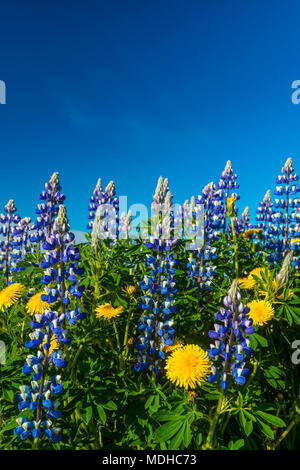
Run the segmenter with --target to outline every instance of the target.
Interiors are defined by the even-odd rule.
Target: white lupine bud
[[[163,178],[160,176],[158,180],[158,181],[154,197],[153,198],[155,203],[159,203],[158,204],[162,202],[163,192]]]
[[[267,191],[263,199],[263,201],[265,204],[269,204],[271,201],[271,194],[270,190],[267,190]]]
[[[283,166],[283,171],[286,173],[293,173],[294,171],[293,165],[293,161],[292,158],[288,158],[285,163],[284,168]]]
[[[250,220],[249,213],[249,208],[250,207],[246,206],[242,214],[242,217],[244,221],[248,221]]]
[[[53,231],[61,234],[65,234],[70,230],[69,223],[65,206],[61,204],[59,207],[58,215],[54,222],[53,227]]]
[[[105,191],[110,197],[114,196],[115,192],[115,185],[114,181],[110,181],[105,189]]]
[[[280,271],[276,277],[276,280],[277,288],[279,288],[286,284],[288,281],[289,277],[292,267],[292,254],[290,251],[285,257],[282,264]]]
[[[232,282],[230,289],[228,293],[232,300],[234,304],[238,305],[240,303],[241,297],[238,280],[234,279]]]
[[[231,162],[232,161],[228,160],[225,167],[224,172],[225,175],[228,176],[232,174],[233,173],[232,164],[231,166]]]
[[[60,189],[59,172],[54,172],[51,177],[49,183],[51,188],[53,192],[56,192],[60,190]]]
[[[15,212],[16,210],[15,203],[14,205],[14,200],[9,200],[5,207],[6,212],[11,213]]]
[[[194,213],[196,206],[195,201],[195,197],[193,196],[192,195],[190,205],[192,213],[193,211]]]
[[[94,194],[102,192],[102,183],[101,178],[99,178],[96,185],[94,192]]]

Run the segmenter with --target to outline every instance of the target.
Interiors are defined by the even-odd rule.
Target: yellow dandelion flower
[[[107,303],[106,304],[100,305],[96,308],[96,317],[99,318],[103,318],[107,320],[114,318],[120,315],[123,311],[124,310],[122,306],[118,306],[117,308],[114,308],[111,304]]]
[[[245,278],[240,278],[238,281],[240,286],[243,288],[247,289],[251,289],[253,286],[253,281],[247,277],[243,277]]]
[[[167,353],[172,352],[178,349],[183,347],[184,345],[184,343],[179,339],[175,339],[172,345],[168,345],[164,347],[164,351]]]
[[[256,277],[262,278],[262,274],[265,270],[265,268],[263,267],[257,267],[259,268],[255,268],[250,272],[248,277],[253,277],[253,275],[258,276]]]
[[[255,301],[251,301],[248,305],[250,309],[249,316],[253,321],[254,326],[255,325],[259,325],[260,326],[272,319],[274,315],[274,308],[273,308],[271,303],[267,301],[263,300],[253,300]]]
[[[243,234],[242,233],[243,237],[248,238],[252,238],[254,234],[255,235],[258,235],[258,238],[262,233],[262,229],[250,229],[246,230]]]
[[[133,295],[136,291],[136,288],[133,286],[129,286],[124,290],[129,296]]]
[[[254,236],[254,231],[253,229],[249,229],[247,230],[241,235],[245,238],[252,238],[253,234]]]
[[[197,384],[200,384],[207,379],[210,371],[210,361],[207,353],[197,345],[189,344],[174,351],[166,360],[166,375],[169,380],[177,385],[186,388],[184,389],[195,388]]]
[[[0,311],[4,311],[4,307],[10,307],[20,298],[23,293],[26,287],[19,283],[13,283],[8,286],[1,291],[0,292]]]
[[[30,315],[39,314],[43,314],[45,310],[49,309],[49,303],[44,301],[41,299],[41,295],[43,295],[47,293],[45,292],[39,292],[41,293],[34,294],[29,300],[26,306],[26,310]]]
[[[60,349],[60,346],[56,339],[56,336],[53,334],[51,337],[50,342],[49,355],[51,354],[56,350]],[[45,339],[44,339],[42,344],[41,344],[40,348],[42,348],[46,341]]]
[[[259,267],[254,269],[249,273],[248,277],[243,278],[239,279],[239,283],[242,288],[249,289],[253,289],[257,283],[256,279],[252,276],[256,276],[262,279],[262,272],[266,269],[262,267]]]

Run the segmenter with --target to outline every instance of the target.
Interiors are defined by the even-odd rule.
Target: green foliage
[[[162,370],[156,377],[145,371],[137,375],[134,369],[136,358],[134,344],[138,334],[137,326],[141,312],[137,304],[142,293],[138,285],[145,273],[145,256],[148,251],[140,241],[132,242],[122,241],[112,247],[107,243],[102,243],[96,255],[87,243],[79,245],[85,270],[82,280],[86,288],[82,301],[88,319],[71,328],[73,341],[66,349],[69,365],[63,374],[64,394],[61,398],[63,415],[59,424],[63,433],[63,442],[54,445],[45,440],[40,441],[40,448],[63,449],[196,449],[207,448],[207,437],[215,416],[218,403],[222,404],[211,442],[214,448],[235,450],[276,448],[291,449],[299,447],[299,366],[291,362],[293,340],[300,339],[300,298],[299,277],[293,276],[286,287],[271,299],[276,312],[274,319],[266,325],[257,328],[251,343],[254,353],[250,363],[251,375],[244,387],[231,383],[223,397],[216,384],[205,383],[192,395],[170,383]],[[196,343],[206,350],[209,346],[208,330],[212,328],[215,313],[222,304],[222,298],[228,290],[234,271],[232,242],[229,238],[216,244],[219,254],[216,263],[217,274],[212,290],[202,293],[198,288],[190,289],[187,274],[187,255],[181,242],[175,248],[180,262],[176,275],[178,290],[176,297],[178,311],[175,315],[176,336],[186,343]],[[23,442],[13,434],[16,417],[20,416],[16,405],[15,396],[27,378],[20,373],[27,353],[23,345],[30,332],[30,317],[26,312],[26,295],[12,307],[0,312],[0,339],[6,343],[6,365],[0,365],[0,449],[31,449],[33,444],[29,439]],[[243,277],[256,267],[265,266],[259,246],[239,235],[238,240],[239,271]],[[29,255],[22,263],[23,271],[17,274],[15,280],[38,292],[43,290],[40,280],[43,270],[32,263],[39,264],[41,254]],[[261,298],[259,291],[263,290],[272,293],[272,284],[276,271],[268,269],[257,281],[257,288],[251,291],[243,290],[243,302]],[[95,317],[96,306],[105,303],[123,307],[124,311],[114,322]],[[130,294],[125,289],[135,285],[136,291]],[[283,440],[279,438],[289,425],[289,431]]]

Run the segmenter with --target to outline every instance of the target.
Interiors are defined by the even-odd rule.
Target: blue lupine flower
[[[220,228],[222,228],[224,234],[226,230],[227,210],[227,199],[234,195],[237,201],[240,198],[236,192],[230,192],[239,188],[239,184],[237,182],[237,174],[234,174],[231,163],[230,161],[227,161],[225,168],[220,177],[219,184],[218,182],[217,188],[219,192],[220,202],[220,207],[219,209],[222,215],[222,220]]]
[[[220,233],[217,229],[221,228],[222,224],[222,213],[220,210],[220,191],[217,191],[215,184],[211,182],[203,188],[202,193],[197,199],[191,198],[190,207],[186,201],[185,206],[185,213],[189,211],[190,217],[186,218],[190,223],[191,227],[198,223],[198,219],[202,220],[200,214],[203,215],[203,221],[202,233],[203,235],[202,244],[197,247],[197,243],[192,251],[189,247],[190,252],[187,265],[189,273],[188,277],[189,281],[189,288],[199,287],[201,292],[212,290],[213,280],[217,273],[213,262],[217,255],[217,251],[213,244],[219,239]],[[193,240],[193,233],[191,237]]]
[[[243,385],[246,381],[245,377],[249,374],[249,370],[245,366],[246,359],[251,356],[252,352],[249,335],[254,334],[254,329],[252,320],[248,315],[250,311],[249,307],[245,307],[241,301],[241,296],[238,284],[238,281],[234,280],[229,291],[227,296],[222,300],[224,305],[216,314],[216,319],[221,323],[216,323],[213,330],[209,330],[209,337],[215,340],[214,344],[211,344],[207,352],[210,358],[220,365],[211,365],[211,371],[207,381],[212,382],[216,382],[221,375],[221,386],[225,391],[229,385],[229,378],[231,375],[236,383]]]
[[[2,239],[0,242],[0,267],[4,273],[6,285],[7,285],[12,281],[11,274],[22,270],[18,263],[26,254],[29,250],[28,243],[28,232],[31,219],[27,218],[22,219],[16,212],[16,208],[13,200],[9,200],[4,209],[5,214],[0,214],[0,235],[2,235]]]
[[[79,266],[80,254],[78,248],[73,245],[74,236],[70,232],[65,207],[60,205],[57,218],[51,224],[51,233],[45,235],[43,242],[43,247],[46,251],[41,265],[45,270],[41,282],[48,286],[45,290],[45,295],[41,296],[42,300],[51,303],[60,299],[61,308],[59,312],[46,309],[43,314],[37,314],[31,322],[33,332],[29,334],[29,340],[25,341],[25,346],[30,349],[42,348],[43,353],[39,349],[36,355],[28,355],[22,370],[23,374],[32,376],[31,387],[23,385],[20,389],[21,393],[17,395],[18,407],[21,410],[29,408],[32,412],[36,413],[36,421],[21,420],[14,432],[24,441],[31,435],[35,438],[45,435],[53,442],[59,442],[62,437],[58,428],[53,427],[51,419],[41,420],[43,418],[59,419],[62,413],[59,409],[60,403],[52,397],[65,393],[59,375],[53,375],[50,381],[45,380],[45,374],[49,368],[62,369],[67,367],[66,355],[63,351],[51,348],[51,341],[53,337],[60,346],[71,344],[72,339],[66,327],[67,322],[71,325],[75,325],[77,321],[86,318],[86,313],[82,311],[81,307],[77,306],[72,310],[67,307],[70,303],[70,299],[80,298],[84,290],[77,277],[83,273],[83,269]]]
[[[38,216],[36,221],[31,228],[31,232],[29,237],[32,242],[40,242],[45,240],[46,235],[50,236],[55,217],[58,215],[59,206],[65,201],[65,195],[61,191],[61,187],[59,179],[59,172],[54,172],[49,181],[45,183],[45,189],[40,193],[39,198],[43,202],[37,206],[35,211]]]
[[[275,195],[282,196],[281,198],[275,198],[274,205],[278,212],[272,214],[272,222],[269,228],[270,233],[276,237],[277,256],[272,260],[280,264],[284,256],[291,250],[291,241],[300,231],[299,219],[300,218],[298,210],[300,205],[299,198],[289,196],[296,196],[300,190],[296,182],[299,178],[297,174],[294,170],[292,158],[288,158],[281,171],[282,174],[277,177],[276,182],[278,185],[274,192]],[[297,260],[294,266],[298,265]],[[275,247],[271,245],[271,250]]]
[[[119,236],[119,202],[118,197],[116,197],[115,185],[113,181],[109,182],[104,191],[102,189],[102,184],[101,179],[99,179],[93,193],[93,195],[90,199],[88,220],[90,220],[87,226],[88,230],[92,230],[91,238],[91,242],[93,250],[96,250],[100,239],[105,239],[116,240]]]
[[[157,186],[151,207],[153,216],[152,225],[155,232],[145,239],[145,248],[152,251],[146,254],[146,267],[149,271],[140,282],[140,287],[144,293],[138,305],[144,311],[137,328],[143,333],[139,335],[136,345],[139,353],[135,370],[140,371],[148,369],[157,374],[165,358],[164,348],[172,344],[175,332],[175,325],[171,315],[177,311],[174,297],[177,292],[176,280],[174,277],[178,263],[176,256],[171,250],[177,242],[172,233],[174,226],[174,216],[172,206],[172,197],[168,185],[168,180],[160,177]],[[161,213],[162,204],[164,204],[163,216]]]

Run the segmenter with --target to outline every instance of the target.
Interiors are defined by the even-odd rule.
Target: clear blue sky
[[[111,179],[115,180],[118,195],[128,195],[130,203],[150,203],[157,179],[161,175],[168,177],[175,202],[179,203],[200,192],[203,186],[211,181],[217,181],[227,159],[231,159],[235,171],[239,174],[241,211],[248,204],[253,215],[258,203],[268,188],[274,189],[274,181],[286,158],[293,157],[295,166],[300,173],[300,106],[291,103],[291,82],[300,78],[300,1],[229,0],[209,1],[148,0],[22,1],[11,0],[1,4],[1,44],[0,79],[7,83],[7,105],[0,105],[1,173],[0,196],[1,209],[10,197],[14,199],[21,216],[33,215],[39,192],[54,171],[59,171],[73,230],[85,230],[88,200],[99,176],[106,183]]]

